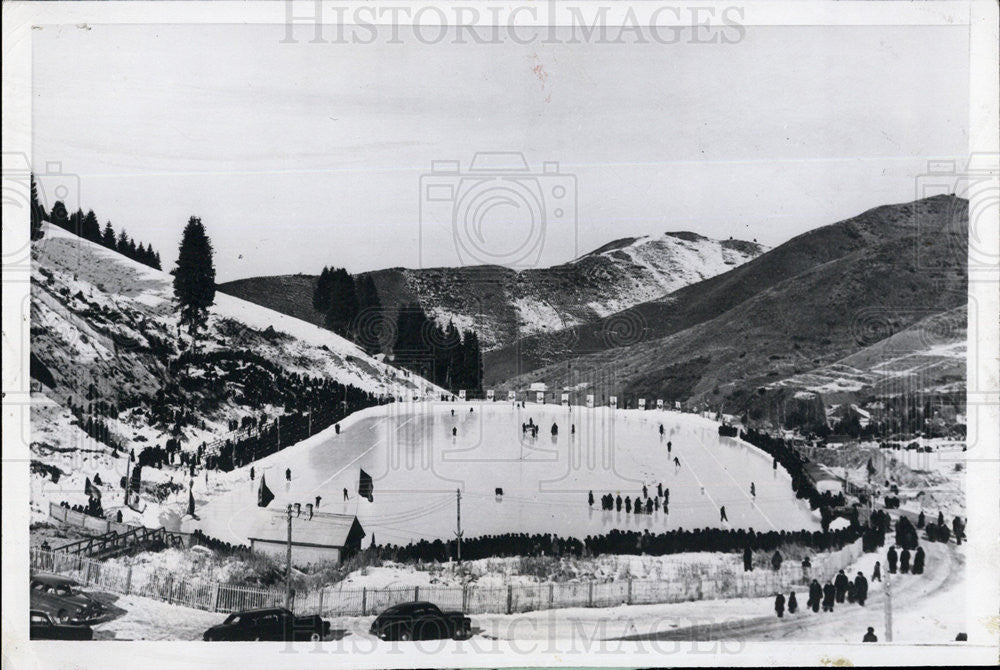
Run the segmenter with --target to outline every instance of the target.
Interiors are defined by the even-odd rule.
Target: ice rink
[[[416,539],[452,539],[456,528],[456,490],[461,490],[461,524],[465,537],[512,532],[549,532],[581,538],[615,528],[659,532],[670,529],[720,526],[761,530],[819,528],[807,505],[795,498],[787,472],[773,469],[770,456],[738,440],[718,437],[718,424],[696,415],[664,411],[617,410],[530,404],[524,409],[508,403],[404,403],[372,408],[346,419],[338,436],[332,428],[255,463],[256,481],[249,481],[249,466],[232,473],[238,482],[228,491],[212,498],[199,508],[200,528],[224,541],[244,543],[257,507],[257,490],[262,473],[275,497],[268,509],[283,510],[288,502],[306,504],[321,495],[320,511],[356,514],[367,533],[365,547],[374,533],[378,544],[403,544]],[[652,498],[660,482],[669,492],[669,510],[640,515],[601,511],[600,499],[606,492],[636,499],[645,483]],[[374,478],[374,503],[358,497],[359,474],[362,468]],[[535,439],[521,431],[528,419],[541,426]],[[728,524],[720,523],[720,506],[727,508]],[[588,491],[594,491],[594,507],[588,507]],[[291,481],[286,481],[285,470],[291,469]],[[553,422],[559,435],[550,434]]]

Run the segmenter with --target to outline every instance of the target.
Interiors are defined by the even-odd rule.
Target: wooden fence
[[[393,605],[418,600],[428,600],[447,610],[460,610],[468,614],[505,614],[571,607],[608,607],[626,604],[652,604],[739,597],[765,597],[779,591],[804,590],[813,577],[825,583],[862,554],[860,541],[840,550],[816,555],[809,570],[785,563],[779,571],[759,569],[752,572],[737,572],[729,565],[722,565],[700,576],[650,580],[627,579],[610,582],[591,581],[481,587],[472,584],[454,587],[422,586],[383,588],[345,588],[339,584],[294,595],[292,609],[299,614],[319,614],[326,617],[375,615]],[[213,581],[191,574],[183,574],[137,566],[129,567],[88,559],[80,555],[31,548],[30,569],[65,575],[93,588],[123,595],[132,594],[203,610],[224,613],[263,607],[284,606],[286,595],[283,587],[264,588]]]

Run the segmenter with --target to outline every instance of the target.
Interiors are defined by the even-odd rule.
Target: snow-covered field
[[[581,538],[616,528],[650,532],[720,525],[720,506],[726,506],[729,526],[759,530],[815,528],[816,520],[805,504],[795,498],[787,472],[772,469],[771,457],[737,440],[718,437],[716,423],[694,415],[668,412],[529,405],[523,409],[500,403],[405,403],[373,408],[352,416],[338,436],[331,429],[254,464],[256,480],[251,482],[248,467],[223,476],[221,488],[199,503],[200,521],[191,520],[185,528],[201,527],[206,533],[227,541],[245,543],[257,510],[257,493],[261,475],[277,497],[270,507],[282,510],[287,503],[306,503],[322,496],[320,511],[357,514],[370,539],[373,533],[380,544],[453,537],[456,523],[456,489],[462,492],[462,529],[466,537],[510,532],[553,533]],[[645,483],[652,496],[660,482],[670,493],[669,514],[640,515],[601,511],[599,500],[604,492],[636,498]],[[374,503],[357,497],[358,478],[362,468],[374,478]],[[537,438],[524,437],[520,426],[530,420],[542,426]],[[591,509],[586,502],[589,490],[597,500]],[[558,436],[549,434],[553,421],[558,425]],[[750,483],[756,483],[756,499],[750,496]],[[286,468],[292,471],[291,482],[285,479]],[[661,422],[666,434],[657,433]]]

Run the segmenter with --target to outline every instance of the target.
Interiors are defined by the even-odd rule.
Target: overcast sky
[[[968,51],[965,27],[750,28],[738,44],[613,45],[607,44],[422,44],[407,38],[400,44],[282,44],[279,26],[90,26],[47,27],[34,31],[34,159],[37,173],[50,161],[60,161],[64,172],[80,175],[80,205],[159,250],[168,269],[174,262],[181,229],[190,215],[200,215],[215,245],[219,281],[266,274],[316,273],[325,265],[345,266],[352,272],[396,266],[438,266],[470,261],[484,248],[513,253],[525,228],[509,221],[514,205],[483,209],[484,239],[457,251],[451,225],[420,225],[420,179],[436,160],[459,160],[463,171],[476,151],[522,151],[536,173],[549,160],[576,177],[576,225],[570,208],[558,222],[550,200],[540,257],[515,255],[522,264],[558,264],[619,237],[688,229],[713,238],[739,237],[776,245],[799,233],[884,203],[914,199],[914,180],[929,159],[960,158],[967,153]],[[549,178],[525,183],[527,192],[550,199],[552,185],[572,183]]]

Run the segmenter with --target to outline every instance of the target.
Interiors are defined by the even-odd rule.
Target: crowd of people
[[[656,533],[614,529],[602,535],[589,535],[582,540],[550,534],[509,533],[462,539],[462,558],[467,560],[512,556],[572,555],[631,554],[662,555],[686,552],[737,552],[749,547],[753,550],[772,552],[782,547],[796,545],[815,551],[837,550],[857,540],[864,530],[858,526],[852,526],[832,531],[778,531],[756,532],[752,529],[721,529],[717,528],[679,529]],[[455,541],[421,540],[404,546],[386,545],[378,547],[381,556],[395,560],[446,561],[456,556]]]
[[[637,493],[634,500],[627,494],[623,499],[620,492],[616,494],[609,493],[602,495],[600,501],[602,510],[622,512],[623,507],[626,514],[652,514],[660,511],[662,502],[662,509],[666,515],[669,511],[669,503],[670,491],[660,483],[657,487],[657,494],[650,497],[647,487],[643,486],[641,496]],[[595,500],[592,490],[588,494],[588,506],[593,507]]]

